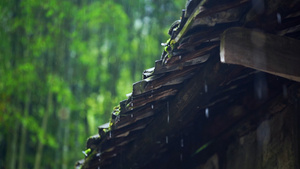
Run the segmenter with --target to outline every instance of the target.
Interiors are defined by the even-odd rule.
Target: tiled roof
[[[240,66],[221,64],[219,55],[220,35],[227,29],[233,27],[240,27],[260,29],[268,33],[299,39],[300,35],[300,2],[296,0],[286,1],[276,1],[269,0],[265,1],[235,0],[189,0],[185,9],[182,14],[181,22],[177,22],[170,32],[170,39],[165,45],[165,49],[160,60],[155,62],[155,67],[148,69],[143,72],[144,79],[133,84],[133,90],[126,100],[120,102],[120,106],[113,109],[111,122],[99,127],[99,134],[89,138],[86,147],[91,149],[84,162],[78,162],[78,166],[91,169],[104,168],[166,168],[181,165],[188,166],[187,164],[193,161],[193,157],[212,143],[218,138],[223,138],[228,128],[245,117],[248,112],[257,108],[266,102],[263,97],[257,101],[253,101],[254,82],[256,77],[265,76],[269,84],[268,99],[277,95],[283,84],[290,85],[290,81],[270,75],[266,75],[258,71]],[[244,105],[242,106],[233,106],[229,111],[227,105]],[[241,109],[248,109],[243,113],[235,113]]]

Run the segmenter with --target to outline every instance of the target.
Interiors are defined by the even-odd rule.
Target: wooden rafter
[[[241,65],[279,76],[282,77],[299,82],[300,82],[300,41],[295,39],[269,34],[264,33],[256,30],[252,30],[243,28],[231,28],[222,33],[220,55],[221,62],[225,63]]]

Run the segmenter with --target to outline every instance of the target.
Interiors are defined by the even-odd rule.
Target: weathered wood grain
[[[264,33],[259,31],[235,27],[237,28],[231,28],[227,30],[222,34],[220,52],[220,56],[221,62],[225,63],[234,64],[240,65],[252,68],[289,79],[295,81],[300,82],[300,41],[295,39],[269,34]]]

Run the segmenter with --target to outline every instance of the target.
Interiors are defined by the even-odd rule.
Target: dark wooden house
[[[99,133],[89,138],[87,142],[87,156],[76,164],[76,168],[93,169],[164,169],[168,168],[203,169],[294,169],[300,168],[299,157],[300,70],[300,0],[188,0],[186,7],[182,12],[182,17],[172,25],[169,32],[170,38],[164,45],[165,49],[160,60],[156,61],[154,67],[143,72],[143,80],[133,84],[133,90],[128,99],[120,102],[120,106],[115,108],[110,122],[99,127]]]

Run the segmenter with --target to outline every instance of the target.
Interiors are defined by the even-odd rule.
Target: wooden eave
[[[239,65],[223,64],[220,60],[220,36],[225,30],[235,27],[241,27],[249,29],[257,29],[278,36],[288,36],[295,39],[300,39],[300,21],[299,17],[300,1],[296,0],[289,1],[279,0],[274,4],[272,0],[267,0],[263,12],[257,11],[250,0],[238,0],[234,1],[224,0],[192,0],[187,7],[178,30],[173,32],[171,39],[176,42],[172,51],[172,57],[168,57],[169,53],[164,53],[162,59],[155,62],[155,67],[144,71],[144,79],[134,84],[132,93],[127,100],[120,102],[120,114],[112,114],[112,121],[105,133],[103,127],[99,127],[99,137],[93,137],[88,140],[87,147],[92,149],[92,153],[82,162],[77,165],[88,169],[108,168],[195,168],[194,162],[200,159],[204,160],[217,148],[222,149],[222,145],[233,135],[235,126],[242,124],[247,119],[259,120],[266,110],[275,113],[287,104],[282,96],[283,92],[295,90],[295,86],[299,87],[299,83],[283,78],[256,70],[255,67],[249,68]],[[268,89],[268,93],[256,93],[256,83],[265,85]],[[275,103],[283,105],[276,109]],[[278,19],[278,13],[280,17],[280,23]],[[239,133],[247,132],[246,130]]]

